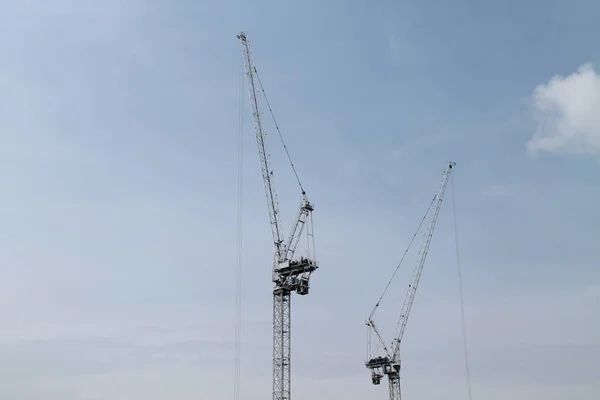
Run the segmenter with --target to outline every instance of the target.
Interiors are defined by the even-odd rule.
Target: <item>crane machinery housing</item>
[[[312,224],[313,205],[309,201],[288,154],[288,158],[300,186],[302,200],[289,236],[284,240],[279,212],[279,206],[274,184],[274,175],[267,149],[266,132],[263,120],[259,91],[265,92],[253,61],[251,45],[244,32],[240,32],[237,36],[241,43],[256,139],[274,246],[274,258],[272,271],[273,291],[273,368],[272,396],[273,400],[290,400],[291,396],[290,356],[291,350],[291,292],[301,295],[309,294],[309,283],[311,274],[319,267],[314,257],[314,238]],[[300,240],[305,227],[307,234],[307,255],[298,258],[294,258]]]
[[[391,282],[387,286],[366,322],[368,329],[368,358],[365,364],[367,368],[371,370],[371,378],[374,385],[379,385],[384,375],[388,375],[389,387],[389,400],[401,400],[400,379],[400,347],[414,300],[427,255],[450,175],[455,163],[450,161],[442,175],[441,181],[437,190],[421,223],[428,219],[427,227],[423,235],[422,244],[417,256],[417,260],[400,313],[395,336],[389,346],[384,340],[373,319],[375,313]],[[371,332],[374,332],[379,342],[373,350],[371,347]],[[375,356],[381,347],[384,355]],[[404,256],[394,273],[393,278],[404,258]],[[404,255],[409,251],[407,249]]]

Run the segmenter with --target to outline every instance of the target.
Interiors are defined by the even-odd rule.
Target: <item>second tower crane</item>
[[[385,374],[388,376],[389,386],[389,400],[401,400],[400,379],[400,346],[412,307],[431,241],[450,175],[456,163],[450,161],[443,173],[438,189],[432,200],[425,217],[428,221],[423,237],[422,244],[417,256],[417,261],[413,271],[411,280],[401,309],[396,332],[393,340],[389,346],[384,340],[373,319],[375,313],[387,289],[376,304],[366,323],[369,329],[368,352],[369,357],[365,365],[371,372],[372,383],[378,385]],[[379,342],[375,350],[371,349],[370,331],[375,333]],[[383,348],[383,355],[375,356],[379,348]]]

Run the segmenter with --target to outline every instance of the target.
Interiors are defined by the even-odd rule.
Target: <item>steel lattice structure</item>
[[[318,265],[314,258],[314,238],[312,224],[312,207],[298,179],[302,193],[302,201],[288,238],[284,243],[279,213],[279,205],[274,185],[274,174],[270,164],[269,154],[267,150],[266,132],[262,117],[261,103],[259,99],[259,91],[263,91],[253,60],[252,48],[244,32],[237,35],[241,43],[250,100],[260,163],[275,251],[272,278],[274,284],[273,295],[273,370],[272,396],[273,400],[290,400],[291,394],[290,356],[291,352],[291,292],[301,295],[309,294],[309,284],[311,273],[317,269]],[[307,256],[293,259],[305,226],[308,243]]]
[[[385,374],[388,376],[389,386],[389,400],[401,400],[400,377],[400,346],[412,307],[431,241],[452,169],[455,163],[450,161],[444,171],[436,193],[425,217],[428,221],[426,230],[423,235],[422,244],[417,256],[417,260],[407,292],[402,306],[395,336],[389,348],[373,321],[373,317],[379,305],[379,301],[373,310],[366,323],[369,328],[368,351],[368,359],[365,365],[371,372],[372,383],[378,385]],[[371,332],[375,333],[379,343],[375,351],[371,351]],[[381,346],[385,355],[374,357],[375,354]]]

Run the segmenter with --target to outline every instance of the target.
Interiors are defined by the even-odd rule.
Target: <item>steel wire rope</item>
[[[382,300],[387,292],[404,260],[410,249],[415,239],[420,231],[422,226],[426,219],[437,197],[437,193],[432,199],[427,210],[422,219],[418,227],[410,241],[408,246],[405,251],[400,261],[397,265],[392,275],[379,299],[375,305],[368,319],[370,322]],[[382,344],[378,343],[375,348],[371,353],[371,356],[376,353],[380,349]]]
[[[455,239],[456,263],[457,269],[458,283],[460,306],[461,323],[463,340],[464,357],[465,367],[465,373],[468,395],[468,400],[472,400],[471,376],[470,371],[469,360],[468,343],[466,329],[464,305],[464,301],[462,279],[462,272],[460,260],[456,211],[454,187],[454,180],[451,175],[451,186],[453,210],[454,233]]]
[[[244,160],[243,143],[244,131],[243,127],[244,103],[244,66],[242,63],[239,80],[238,117],[239,118],[237,152],[237,248],[236,252],[235,305],[234,360],[234,385],[233,396],[234,400],[239,400],[240,396],[241,382],[241,349],[242,327],[242,296],[243,244],[243,172]]]
[[[306,195],[305,191],[302,184],[296,169],[282,135],[278,124],[276,120],[269,101],[263,86],[262,82],[258,73],[256,67],[254,67],[254,71],[259,83],[259,85],[264,97],[271,116],[272,118],[286,154],[295,176],[303,195]]]
[[[376,309],[379,305],[385,295],[397,273],[413,243],[421,228],[437,196],[434,196],[427,210],[412,238],[401,259],[394,271],[383,292],[380,297],[373,309],[370,315],[372,317]]]

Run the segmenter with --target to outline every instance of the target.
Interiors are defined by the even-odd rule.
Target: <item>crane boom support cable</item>
[[[261,79],[255,66],[254,71],[264,98],[270,113],[286,154],[295,176],[303,195],[305,195],[305,191],[302,184],[296,169],[282,135],[278,124],[276,120],[269,101],[265,91]]]
[[[368,319],[371,320],[376,311],[394,279],[398,271],[410,249],[415,239],[420,231],[422,226],[426,219],[436,199],[437,195],[434,195],[430,203],[428,208],[421,221],[402,257],[400,261],[397,265],[392,275],[379,299],[373,309]]]
[[[465,373],[468,395],[468,400],[472,400],[472,396],[471,379],[469,361],[468,343],[467,338],[465,317],[462,278],[462,272],[460,259],[456,213],[455,199],[454,182],[453,178],[451,176],[451,186],[453,210],[454,234],[455,237],[456,259],[460,304],[461,322],[464,352]]]

